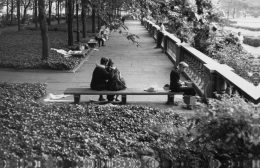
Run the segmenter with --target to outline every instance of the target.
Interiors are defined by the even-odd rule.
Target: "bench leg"
[[[80,95],[74,95],[74,102],[75,104],[79,104],[80,100]]]
[[[121,95],[122,99],[122,104],[126,104],[127,99],[127,95]]]
[[[166,104],[173,105],[174,103],[174,95],[168,95]]]
[[[196,97],[194,96],[183,96],[184,103],[186,104],[188,109],[193,109],[193,108],[196,103]]]

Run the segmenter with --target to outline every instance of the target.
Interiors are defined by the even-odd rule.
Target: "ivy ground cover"
[[[179,115],[172,113],[163,113],[159,110],[148,107],[134,106],[119,106],[107,105],[103,106],[95,105],[77,105],[64,103],[58,104],[43,104],[35,100],[44,95],[46,86],[41,84],[12,84],[2,83],[0,86],[1,97],[0,102],[0,128],[2,136],[0,138],[0,157],[6,157],[10,156],[21,157],[41,156],[45,154],[71,159],[84,156],[86,157],[95,156],[106,158],[121,155],[135,157],[141,153],[154,156],[154,152],[149,143],[154,142],[158,139],[158,134],[151,129],[159,123],[171,122],[177,126],[182,125],[182,119]]]
[[[185,161],[190,161],[194,160],[205,162],[205,168],[212,157],[220,160],[229,163],[230,159],[239,158],[240,160],[247,159],[252,159],[259,156],[259,144],[256,140],[257,134],[252,119],[259,115],[252,106],[238,97],[222,97],[223,101],[216,100],[210,101],[211,106],[205,106],[199,110],[197,115],[191,118],[186,119],[170,110],[165,111],[145,106],[128,105],[120,106],[108,104],[106,105],[84,104],[78,105],[65,103],[53,104],[44,104],[36,100],[45,95],[46,87],[44,84],[14,84],[0,83],[0,129],[1,133],[0,140],[0,158],[19,157],[19,158],[42,157],[45,155],[71,160],[76,160],[81,157],[106,159],[117,157],[124,157],[139,158],[142,156],[151,156],[160,160],[165,159],[172,162],[180,160]]]

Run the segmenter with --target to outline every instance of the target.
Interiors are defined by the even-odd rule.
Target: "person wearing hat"
[[[185,68],[189,67],[188,66],[188,64],[182,61],[183,62],[180,62],[178,66],[176,67],[178,68],[176,68],[171,71],[170,78],[170,90],[173,92],[184,92],[184,95],[194,96],[196,95],[196,91],[195,90],[192,86],[188,86],[183,84],[185,82],[180,81],[180,77],[181,73],[183,73]]]

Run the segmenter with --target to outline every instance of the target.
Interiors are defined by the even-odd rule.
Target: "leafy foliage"
[[[153,10],[159,15],[163,17],[161,18],[155,17],[154,19],[158,21],[167,21],[167,31],[176,35],[182,42],[186,42],[191,44],[195,48],[205,54],[221,63],[226,64],[233,68],[237,74],[249,81],[253,80],[250,74],[250,69],[252,62],[251,55],[244,50],[242,48],[238,43],[235,37],[225,32],[218,32],[219,34],[213,28],[213,22],[222,24],[228,22],[220,18],[221,12],[217,10],[218,8],[214,7],[210,0],[196,0],[194,4],[187,1],[174,0],[166,2],[166,6],[157,1],[153,1],[153,6],[152,4],[148,5],[150,10],[152,10],[155,8],[163,8],[163,10]],[[247,38],[245,41],[250,42]]]
[[[186,119],[170,110],[164,111],[145,106],[129,105],[120,106],[108,104],[106,105],[84,104],[79,105],[62,103],[57,104],[44,104],[35,100],[45,94],[46,90],[46,86],[41,84],[10,84],[4,83],[0,85],[1,98],[0,101],[0,127],[2,134],[0,138],[0,157],[31,157],[47,155],[71,160],[81,157],[99,157],[104,159],[118,156],[125,157],[133,157],[138,158],[143,155],[148,155],[162,159],[175,160],[190,160],[194,159],[206,161],[212,156],[218,159],[226,159],[230,157],[239,157],[258,156],[259,152],[255,150],[260,145],[253,143],[252,121],[252,116],[258,114],[252,105],[235,95],[232,97],[228,96],[222,97],[222,101],[218,100],[210,100],[210,107],[202,106],[194,117]]]
[[[43,104],[35,100],[44,94],[46,88],[42,85],[22,84],[7,84],[5,83],[1,85],[1,105],[0,118],[1,122],[0,127],[3,134],[0,145],[1,151],[0,156],[14,156],[18,157],[37,156],[42,156],[42,154],[48,154],[54,156],[59,156],[63,158],[71,159],[82,156],[97,156],[105,158],[119,155],[136,157],[140,154],[155,154],[149,144],[150,142],[154,141],[159,137],[147,128],[150,126],[166,122],[172,122],[176,125],[182,124],[177,120],[173,122],[173,119],[181,117],[173,113],[162,113],[160,110],[147,107],[127,105],[129,106],[122,106],[104,105],[106,106],[92,105],[56,104]]]
[[[196,116],[192,120],[196,123],[193,131],[194,139],[191,143],[194,143],[195,149],[199,148],[204,149],[216,158],[222,161],[238,158],[249,158],[253,156],[258,157],[259,153],[257,150],[257,148],[260,144],[255,144],[253,139],[254,135],[253,130],[254,125],[253,123],[255,114],[259,119],[259,112],[257,113],[253,104],[248,103],[237,95],[230,96],[228,95],[223,95],[220,100],[214,99],[210,100],[210,107],[206,107],[199,110]]]
[[[251,59],[252,57],[249,53],[242,49],[242,48],[237,42],[236,38],[232,35],[225,35],[224,39],[209,41],[209,40],[205,42],[205,48],[206,52],[210,57],[223,64],[226,64],[233,68],[238,75],[249,81],[251,81],[251,77],[250,77],[249,73],[251,70],[252,63]]]

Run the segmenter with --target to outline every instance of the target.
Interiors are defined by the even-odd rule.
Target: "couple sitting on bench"
[[[93,72],[92,77],[91,83],[90,85],[91,89],[101,91],[101,90],[105,90],[116,91],[126,89],[126,85],[124,80],[121,76],[120,71],[115,67],[113,62],[112,59],[109,59],[105,57],[102,57],[100,61],[100,64],[96,64],[96,66]],[[108,101],[112,101],[115,99],[116,101],[120,101],[118,99],[118,94],[115,98],[115,95],[107,95],[107,99]],[[102,96],[104,95],[100,95],[99,100],[99,101],[103,101],[107,100]]]

